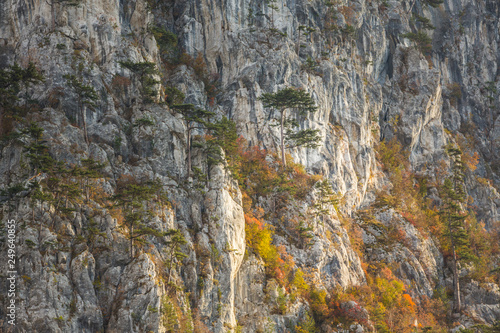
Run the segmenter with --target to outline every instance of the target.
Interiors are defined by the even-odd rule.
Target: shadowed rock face
[[[500,197],[496,189],[499,182],[499,147],[500,5],[498,1],[447,0],[436,9],[419,1],[339,1],[332,4],[305,0],[277,1],[275,11],[263,1],[185,1],[21,1],[1,0],[0,5],[0,67],[32,62],[44,73],[45,81],[29,90],[33,99],[38,100],[42,110],[29,116],[43,128],[51,156],[72,165],[89,157],[106,164],[98,191],[112,195],[122,174],[142,180],[157,179],[167,190],[170,204],[149,221],[159,230],[179,229],[186,240],[183,263],[168,272],[168,245],[152,237],[135,258],[130,258],[127,235],[112,208],[94,201],[81,203],[71,217],[59,217],[48,204],[35,207],[27,192],[8,202],[2,193],[2,221],[9,217],[18,220],[18,296],[17,329],[21,332],[165,332],[182,329],[169,323],[168,309],[174,305],[187,318],[191,315],[217,333],[233,331],[240,323],[244,332],[284,332],[298,323],[310,307],[305,300],[296,299],[282,315],[275,310],[282,287],[267,279],[263,260],[246,251],[243,200],[238,184],[223,166],[208,167],[202,149],[193,149],[193,165],[209,176],[205,182],[187,178],[186,125],[165,103],[146,103],[142,95],[143,82],[119,61],[152,62],[161,69],[163,61],[150,27],[160,26],[176,33],[179,46],[195,59],[199,55],[207,65],[207,72],[217,74],[217,96],[207,96],[205,84],[193,68],[182,64],[164,74],[156,102],[164,100],[164,86],[175,86],[185,94],[185,101],[230,117],[250,144],[277,151],[280,129],[269,125],[270,114],[257,97],[292,85],[307,90],[318,105],[318,111],[298,120],[302,128],[318,129],[321,139],[318,149],[294,148],[288,152],[310,172],[324,175],[343,198],[339,214],[332,210],[324,221],[310,220],[314,243],[305,249],[290,241],[286,234],[276,233],[275,245],[282,245],[298,267],[310,272],[316,287],[328,290],[366,284],[366,277],[343,216],[352,216],[373,202],[377,191],[392,186],[377,161],[376,148],[381,140],[398,139],[408,152],[413,171],[434,181],[439,169],[449,164],[443,146],[464,137],[480,155],[476,170],[466,176],[466,191],[472,199],[476,215],[489,229],[499,218]],[[424,235],[391,208],[375,212],[374,217],[385,228],[361,225],[366,261],[400,263],[396,275],[410,287],[413,296],[430,296],[438,286],[449,286],[451,274],[433,238]],[[500,319],[498,285],[469,282],[463,287],[464,323],[483,322],[490,324]],[[27,185],[24,141],[0,143],[0,190],[20,183]],[[82,107],[64,76],[71,73],[95,89],[98,99],[93,107]],[[423,29],[411,13],[428,18],[435,29],[425,31],[431,39],[427,54],[402,34]],[[303,201],[289,207],[286,219],[306,214],[318,194],[313,192]],[[387,227],[404,230],[404,242],[381,246]],[[96,222],[100,233],[91,242],[86,235]],[[85,142],[81,121],[83,111],[90,143]],[[5,318],[6,298],[0,298],[0,318]],[[139,119],[152,119],[153,126],[137,125]],[[0,331],[9,331],[9,325],[1,319]],[[310,28],[311,33],[299,32],[300,25]],[[269,212],[273,206],[268,202],[260,203]],[[1,285],[0,294],[5,295],[7,286]],[[6,253],[6,242],[1,242],[2,253]],[[355,30],[338,30],[348,25]]]

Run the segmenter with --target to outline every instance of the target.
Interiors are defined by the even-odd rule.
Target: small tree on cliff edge
[[[453,312],[460,313],[462,307],[460,297],[460,288],[458,266],[459,260],[473,260],[474,256],[470,253],[469,246],[469,240],[465,225],[465,220],[468,215],[463,208],[466,200],[466,196],[464,188],[464,171],[465,167],[462,160],[462,152],[458,147],[448,146],[446,150],[452,161],[451,175],[445,179],[442,189],[441,196],[443,200],[443,206],[440,212],[440,216],[445,228],[445,232],[443,236],[444,245],[448,247],[451,253],[453,275],[454,301]]]
[[[187,129],[187,143],[188,165],[188,177],[190,177],[192,173],[191,149],[192,147],[192,131],[195,129],[206,129],[210,126],[209,118],[215,115],[215,113],[210,111],[195,107],[193,104],[178,104],[172,105],[172,109],[173,109],[182,116],[184,122]]]
[[[318,130],[305,129],[307,130],[294,131],[293,129],[299,126],[298,122],[293,118],[287,117],[286,112],[289,109],[297,109],[300,115],[305,115],[309,112],[315,112],[317,109],[311,96],[304,90],[289,87],[274,93],[265,93],[259,98],[263,103],[264,107],[278,110],[279,114],[274,120],[279,121],[280,131],[280,142],[281,154],[283,166],[286,166],[285,152],[285,148],[292,148],[302,146],[310,148],[316,147],[319,140]]]

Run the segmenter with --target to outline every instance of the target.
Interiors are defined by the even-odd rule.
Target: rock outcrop
[[[367,284],[366,270],[361,261],[386,264],[405,285],[413,298],[432,297],[437,288],[451,288],[451,273],[435,236],[417,228],[390,206],[378,209],[365,215],[380,193],[394,186],[380,165],[377,148],[381,141],[398,140],[407,153],[412,173],[438,183],[449,165],[444,146],[455,141],[476,159],[465,180],[471,210],[492,234],[500,214],[499,176],[500,100],[500,1],[446,0],[441,4],[428,0],[380,1],[361,0],[349,1],[297,0],[259,1],[151,0],[95,1],[91,0],[29,1],[1,0],[0,5],[0,68],[32,63],[44,74],[44,81],[19,91],[20,102],[39,105],[23,117],[43,128],[43,140],[52,159],[77,167],[88,157],[103,164],[99,179],[86,180],[93,194],[66,204],[33,199],[34,183],[49,182],[50,175],[40,168],[32,176],[26,148],[30,139],[22,136],[0,142],[0,218],[17,220],[17,325],[11,327],[6,320],[7,286],[0,283],[0,331],[37,332],[177,332],[209,329],[214,332],[287,332],[306,319],[311,308],[306,297],[291,297],[291,292],[266,275],[266,262],[246,248],[244,199],[233,173],[222,164],[207,164],[205,147],[191,147],[194,174],[188,171],[188,133],[202,139],[204,130],[190,127],[171,104],[189,103],[214,112],[214,119],[228,116],[248,143],[276,152],[279,146],[279,127],[269,125],[272,111],[264,108],[258,96],[290,86],[307,90],[319,108],[305,117],[295,115],[301,128],[317,129],[321,139],[318,148],[290,148],[292,159],[308,171],[325,177],[342,200],[321,219],[308,213],[318,196],[314,191],[290,205],[284,219],[301,218],[311,229],[311,246],[298,246],[284,230],[277,232],[272,242],[285,250],[319,290],[329,293]],[[177,230],[185,242],[173,243],[171,236],[140,235],[145,242],[130,256],[133,229],[123,228],[127,215],[116,211],[112,198],[124,183],[157,181],[167,193],[168,202],[147,201],[148,209],[155,210],[146,225],[159,232]],[[464,311],[459,322],[468,327],[478,323],[493,324],[500,319],[498,284],[465,280],[463,288]],[[352,301],[342,303],[342,312],[355,308],[361,318],[351,331],[373,330],[367,311]],[[154,31],[157,26],[178,36],[166,49]],[[165,103],[172,86],[185,95],[182,101]],[[92,86],[97,96],[93,102],[85,101],[81,87]],[[430,184],[426,196],[439,204],[437,189]],[[8,128],[3,103],[0,107],[0,127]],[[130,64],[152,65],[156,70],[142,72]],[[270,217],[266,223],[279,229],[280,220]],[[262,200],[265,217],[274,207]],[[3,235],[0,246],[4,256],[8,247]],[[68,214],[57,214],[56,207],[64,207]],[[2,259],[1,272],[7,272],[7,262]],[[285,313],[278,308],[283,301],[288,305]],[[323,327],[324,332],[334,332],[337,328]],[[417,40],[410,33],[423,32]],[[352,233],[355,227],[360,233],[356,239]],[[357,241],[365,243],[361,254]],[[10,195],[17,184],[23,188]]]

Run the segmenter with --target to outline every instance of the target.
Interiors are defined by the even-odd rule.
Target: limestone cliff
[[[7,285],[0,284],[0,331],[11,332],[296,332],[315,309],[313,296],[301,295],[269,274],[269,263],[247,246],[245,224],[252,214],[274,232],[272,243],[291,264],[290,282],[300,267],[316,294],[338,305],[333,315],[347,319],[348,324],[333,327],[327,320],[315,329],[324,332],[382,331],[375,317],[353,300],[334,298],[353,287],[364,289],[382,269],[391,269],[387,280],[400,281],[418,307],[452,287],[452,269],[437,236],[413,221],[415,206],[391,204],[390,193],[403,193],[392,169],[381,163],[380,143],[398,142],[412,181],[410,190],[425,187],[422,196],[436,211],[443,200],[438,189],[451,164],[444,147],[456,142],[472,160],[464,180],[469,206],[486,236],[497,237],[500,209],[498,152],[500,89],[500,3],[496,0],[394,0],[279,0],[219,1],[189,0],[53,1],[0,0],[0,70],[18,64],[24,69],[32,62],[45,79],[17,91],[16,107],[26,111],[21,119],[9,120],[5,104],[1,105],[0,180],[1,221],[17,220],[17,326],[7,323]],[[185,103],[214,113],[211,123],[227,115],[248,144],[274,152],[279,150],[279,128],[270,125],[271,114],[258,98],[263,94],[292,86],[309,92],[319,109],[298,120],[301,128],[317,129],[320,136],[318,148],[290,148],[291,157],[311,174],[324,176],[340,200],[320,215],[311,213],[321,196],[315,185],[279,209],[271,197],[257,196],[250,212],[234,172],[222,161],[210,162],[205,128],[191,127],[173,105]],[[500,320],[498,258],[491,259],[497,268],[488,280],[476,281],[472,265],[461,266],[463,310],[459,316],[438,319],[444,328],[469,327],[479,323],[491,325]],[[35,182],[42,185],[42,192],[56,187],[50,172],[34,164],[28,147],[46,143],[48,155],[68,168],[52,202],[36,195]],[[145,200],[129,205],[131,212],[147,212],[147,228],[131,256],[133,228],[125,228],[132,215],[125,214],[124,191],[132,185],[141,186]],[[80,197],[68,200],[70,183],[84,190]],[[298,221],[305,222],[308,241],[296,236]],[[43,131],[42,137],[34,137],[29,124],[36,123]],[[189,157],[188,138],[200,139]],[[84,97],[85,87],[93,87],[95,98]],[[2,257],[7,253],[6,235],[0,242]],[[103,165],[85,169],[86,158]],[[175,244],[173,230],[184,240]],[[7,263],[2,260],[1,271],[7,272]],[[168,99],[185,95],[174,103]]]

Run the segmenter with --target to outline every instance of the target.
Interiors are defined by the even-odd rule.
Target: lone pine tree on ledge
[[[453,313],[460,313],[462,309],[460,294],[459,268],[458,267],[460,261],[471,261],[475,259],[470,250],[469,238],[466,231],[466,219],[468,215],[463,207],[466,205],[466,193],[464,187],[464,173],[465,167],[462,158],[462,151],[457,147],[451,145],[445,148],[448,155],[449,155],[452,163],[451,168],[451,175],[444,180],[441,196],[443,200],[443,206],[440,212],[440,216],[445,228],[443,241],[450,250],[452,263],[454,296],[453,305]]]
[[[318,142],[320,138],[318,134],[319,130],[313,130],[309,129],[294,131],[293,128],[299,127],[299,123],[293,118],[287,118],[286,113],[287,109],[297,109],[300,115],[304,116],[309,112],[315,112],[317,109],[311,96],[305,90],[288,87],[273,93],[265,93],[259,98],[263,103],[264,107],[268,108],[277,109],[280,115],[273,120],[279,121],[280,131],[280,143],[282,163],[286,167],[285,148],[292,148],[302,146],[313,148],[318,146]]]
[[[171,106],[173,110],[181,115],[187,129],[187,144],[188,166],[188,177],[191,177],[192,171],[191,151],[192,147],[192,131],[195,129],[206,129],[210,126],[209,118],[215,115],[215,113],[210,111],[195,107],[193,104],[176,104]]]

